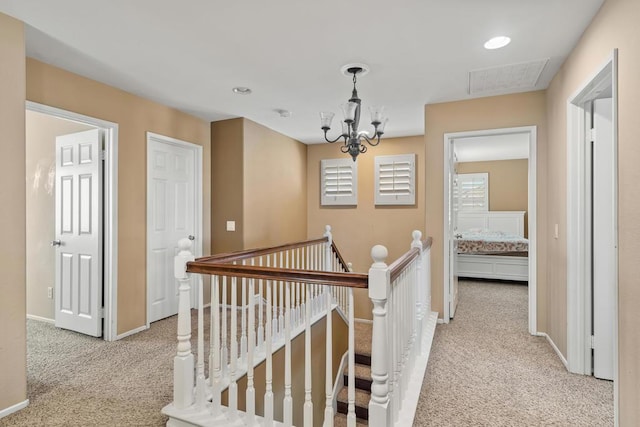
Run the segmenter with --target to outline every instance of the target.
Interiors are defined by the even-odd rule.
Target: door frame
[[[567,367],[570,372],[591,375],[592,367],[590,338],[591,334],[591,294],[586,285],[590,285],[590,254],[586,247],[589,241],[589,224],[586,212],[589,201],[586,191],[588,189],[587,176],[588,168],[586,164],[587,156],[584,143],[586,136],[585,104],[596,98],[602,90],[610,85],[612,89],[612,112],[614,163],[614,185],[612,189],[614,197],[614,228],[618,230],[618,111],[617,50],[615,48],[604,63],[567,100],[567,296]],[[614,417],[617,426],[618,420],[618,374],[618,231],[615,237],[615,252],[614,257],[616,269],[615,291],[614,350]]]
[[[103,301],[104,311],[103,338],[107,341],[114,341],[124,337],[117,334],[117,273],[118,241],[117,237],[118,229],[117,205],[118,197],[118,124],[100,119],[27,100],[25,106],[26,110],[42,113],[51,116],[84,124],[103,129],[105,133],[105,163],[103,169],[103,264]]]
[[[528,273],[529,277],[528,288],[528,329],[530,334],[537,335],[537,154],[537,126],[525,126],[520,127],[491,129],[450,133],[444,133],[443,175],[444,179],[443,192],[444,197],[443,216],[443,232],[444,272],[443,281],[445,288],[443,294],[444,299],[443,318],[444,323],[449,323],[449,303],[451,287],[449,263],[450,257],[449,208],[450,193],[448,183],[451,174],[450,159],[453,155],[453,144],[456,139],[471,137],[487,136],[511,134],[529,134],[528,171],[528,215],[529,261]]]
[[[147,204],[146,237],[146,266],[145,270],[146,284],[146,327],[149,328],[151,323],[149,318],[151,299],[150,287],[148,285],[148,270],[149,266],[148,259],[149,245],[149,231],[151,210],[149,208],[150,182],[149,178],[150,142],[156,142],[176,146],[190,150],[194,153],[194,204],[195,222],[194,226],[195,240],[192,248],[192,252],[196,258],[203,255],[203,160],[203,147],[199,145],[185,141],[151,132],[146,132],[146,142],[147,148],[146,152],[147,182]],[[193,309],[198,306],[197,292],[191,292],[191,305]],[[198,274],[200,287],[203,285],[203,278]]]

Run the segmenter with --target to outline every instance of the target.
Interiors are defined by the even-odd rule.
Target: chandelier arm
[[[325,131],[324,137],[325,135],[325,140],[330,143],[334,143],[338,141],[339,139],[344,137],[344,135],[340,135],[333,140],[329,140],[327,136],[327,131]]]
[[[377,146],[380,142],[381,136],[383,134],[379,133],[376,133],[377,137],[378,138],[372,138],[370,139],[365,133],[361,134],[361,137],[365,139],[369,145],[373,146]]]

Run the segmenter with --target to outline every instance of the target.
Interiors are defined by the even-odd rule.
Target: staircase
[[[368,425],[368,407],[370,398],[372,381],[371,376],[371,347],[372,325],[365,323],[355,323],[355,411],[357,419],[357,426],[364,426]],[[334,421],[334,426],[338,427],[347,426],[348,400],[348,373],[346,367],[343,376],[344,374],[344,385],[337,397],[337,409]]]

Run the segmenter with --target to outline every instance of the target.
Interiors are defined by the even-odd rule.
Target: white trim
[[[349,351],[348,349],[343,355],[338,369],[336,375],[334,382],[332,394],[332,402],[334,414],[337,414],[337,401],[338,395],[344,386],[344,372],[347,365],[348,359]]]
[[[436,327],[438,320],[438,316],[437,312],[430,312],[427,319],[421,341],[423,344],[424,352],[418,352],[414,362],[414,368],[411,373],[411,377],[408,382],[402,403],[402,407],[399,412],[398,419],[394,424],[395,427],[401,427],[413,425],[425,374],[427,367]]]
[[[564,356],[560,351],[554,342],[549,335],[543,332],[539,332],[534,335],[541,337],[545,337],[546,339],[553,349],[565,367],[566,368],[568,369],[568,363]]]
[[[618,266],[618,238],[619,234],[618,221],[618,89],[618,52],[615,48],[604,63],[591,74],[579,88],[567,100],[567,294],[567,364],[569,372],[591,375],[592,364],[590,344],[591,328],[591,296],[585,287],[588,279],[589,255],[586,249],[589,237],[587,226],[586,205],[587,201],[585,191],[587,184],[585,163],[587,154],[583,142],[586,136],[585,111],[584,104],[597,96],[600,90],[610,85],[612,86],[613,121],[613,146],[615,162],[614,187],[614,226],[616,230],[615,243],[614,265]],[[619,318],[618,295],[618,268],[616,268],[615,291],[615,315],[613,344],[614,382],[614,424],[619,425],[619,409],[618,324]]]
[[[537,126],[522,126],[524,127],[505,128],[449,133],[444,134],[443,174],[444,178],[443,192],[444,196],[443,211],[443,232],[444,272],[443,281],[444,285],[443,300],[443,323],[448,323],[450,319],[449,309],[450,289],[450,271],[449,264],[450,260],[449,245],[450,236],[449,225],[449,204],[450,194],[448,182],[451,171],[450,164],[450,159],[453,154],[453,143],[455,139],[470,137],[525,133],[529,134],[528,181],[528,210],[529,267],[528,302],[528,328],[530,334],[535,334],[537,330],[537,229],[536,223],[537,219],[537,130]]]
[[[26,100],[25,106],[27,110],[41,113],[60,118],[85,124],[104,129],[105,133],[105,149],[106,155],[104,168],[103,217],[103,241],[104,245],[103,258],[104,265],[103,270],[103,276],[104,298],[103,302],[105,314],[103,332],[104,339],[108,341],[117,340],[117,278],[118,266],[117,262],[118,256],[118,168],[118,124],[100,119]]]
[[[147,131],[146,134],[146,160],[147,172],[149,169],[148,165],[149,159],[149,145],[150,141],[176,146],[190,150],[194,153],[194,205],[194,231],[195,239],[193,249],[193,253],[196,258],[203,256],[203,165],[203,147],[193,143],[162,135]],[[147,207],[147,236],[145,248],[145,255],[147,279],[148,282],[148,258],[149,236],[148,228],[150,223],[149,216],[151,213],[148,207],[149,199],[149,192],[148,171],[147,173],[146,199]],[[151,298],[149,286],[145,282],[146,292],[146,328],[149,328],[151,323],[149,319]],[[197,292],[191,292],[191,308],[198,308]],[[204,282],[203,275],[198,275],[199,279],[199,286],[204,286]]]
[[[40,322],[51,324],[55,324],[55,320],[39,316],[28,314],[26,316],[27,320],[28,319]]]
[[[118,335],[117,334],[116,340],[120,340],[121,339],[135,334],[144,331],[148,329],[149,328],[145,325],[139,327],[123,333]]]
[[[0,419],[16,412],[20,410],[25,408],[29,403],[29,399],[28,399],[13,405],[4,409],[0,410]]]

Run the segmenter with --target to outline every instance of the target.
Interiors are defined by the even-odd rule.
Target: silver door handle
[[[57,246],[61,246],[62,242],[59,240],[55,240],[51,241],[50,245],[53,247]]]
[[[462,234],[455,234],[455,236],[453,237],[458,238],[462,238]]]
[[[191,235],[189,235],[188,238],[189,240],[193,241],[195,240],[195,236]]]

